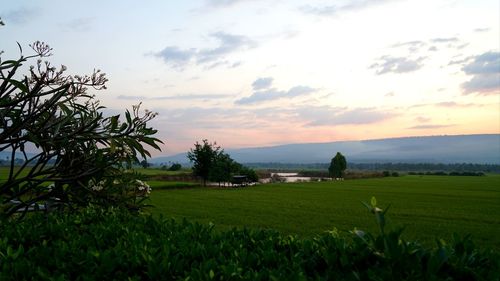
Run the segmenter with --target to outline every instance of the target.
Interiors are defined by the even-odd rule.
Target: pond
[[[299,173],[271,173],[271,177],[276,176],[280,177],[280,178],[284,179],[284,182],[292,182],[307,181],[311,181],[311,177],[302,177],[297,174]]]

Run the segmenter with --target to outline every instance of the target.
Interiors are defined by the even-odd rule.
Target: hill
[[[323,143],[311,143],[293,144],[265,147],[230,149],[226,150],[232,158],[241,163],[314,163],[326,163],[330,161],[332,156],[338,151],[342,152],[350,162],[357,163],[397,162],[412,163],[467,163],[490,164],[500,164],[500,134],[479,134],[474,135],[433,136],[411,137],[354,141],[343,141]],[[166,163],[171,162],[188,163],[186,152],[172,156],[152,158],[151,163]]]

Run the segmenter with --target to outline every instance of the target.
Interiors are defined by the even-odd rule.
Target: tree
[[[194,149],[190,149],[187,155],[188,158],[193,164],[192,170],[194,175],[201,178],[205,187],[210,174],[210,170],[215,162],[218,155],[223,152],[220,146],[216,146],[216,142],[212,143],[209,143],[208,140],[204,139],[202,145],[196,141]]]
[[[125,120],[121,120],[119,115],[104,117],[103,108],[95,97],[87,92],[88,88],[99,90],[105,89],[106,77],[99,69],[88,75],[65,75],[66,67],[62,66],[58,69],[42,59],[51,55],[51,48],[44,43],[38,41],[30,46],[36,54],[24,57],[20,48],[21,57],[16,60],[2,60],[0,55],[0,123],[0,151],[7,151],[11,153],[7,179],[0,185],[0,215],[10,215],[20,210],[46,205],[51,200],[57,200],[57,205],[64,209],[85,206],[89,204],[124,206],[130,209],[137,209],[150,189],[148,185],[135,179],[136,175],[128,171],[137,160],[139,155],[144,159],[152,155],[143,147],[144,143],[160,151],[158,144],[162,142],[153,136],[157,131],[146,125],[157,114],[150,111],[140,112],[140,105],[133,106],[132,111],[127,110],[124,115]],[[28,69],[25,75],[20,75],[24,63],[38,57],[36,64]],[[15,158],[22,158],[22,165],[16,166]]]
[[[146,168],[150,167],[151,164],[147,162],[147,160],[145,159],[143,160],[139,163],[144,169],[148,169]]]
[[[258,177],[257,173],[253,169],[243,166],[239,172],[241,175],[245,175],[250,182],[257,182],[259,178]]]
[[[168,169],[170,171],[177,171],[181,170],[182,166],[182,165],[178,163],[175,163],[171,165]]]
[[[235,169],[235,164],[237,164],[230,156],[222,151],[220,151],[215,157],[209,172],[209,180],[214,182],[218,182],[220,187],[222,182],[228,182],[231,180],[233,172]]]
[[[343,175],[345,170],[347,166],[346,158],[339,152],[337,152],[334,158],[332,158],[329,168],[329,173],[332,178],[343,178]]]
[[[193,164],[193,171],[194,175],[202,178],[204,187],[208,179],[213,182],[218,182],[220,187],[221,183],[231,182],[234,175],[245,175],[251,181],[257,181],[258,177],[254,170],[248,168],[235,161],[219,146],[217,146],[215,142],[212,144],[205,139],[201,145],[196,141],[195,148],[188,151],[188,158]]]

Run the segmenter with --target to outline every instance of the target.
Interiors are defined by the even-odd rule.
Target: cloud
[[[148,99],[147,97],[143,96],[124,95],[120,95],[116,97],[119,99],[124,100],[144,100]]]
[[[211,7],[227,7],[235,5],[242,2],[248,2],[253,0],[208,0],[208,1],[207,5]]]
[[[492,95],[500,93],[500,74],[494,75],[476,75],[470,80],[462,84],[463,93],[468,94],[475,93],[481,95]]]
[[[296,86],[286,91],[280,91],[274,88],[265,89],[263,90],[255,91],[251,96],[242,98],[234,102],[241,105],[260,103],[260,102],[269,101],[285,98],[293,98],[301,96],[305,96],[318,91],[318,89],[313,88],[306,86]]]
[[[255,80],[252,84],[253,90],[258,91],[256,90],[268,89],[272,85],[273,79],[274,78],[269,77],[265,77],[263,78],[259,78]]]
[[[326,126],[349,125],[361,125],[378,123],[398,115],[393,112],[384,111],[374,108],[355,108],[351,109],[344,107],[318,106],[300,106],[288,108],[284,107],[246,108],[228,108],[214,107],[204,108],[200,107],[184,108],[179,108],[167,110],[154,110],[160,112],[160,116],[170,123],[191,124],[195,127],[221,126],[227,128],[234,126],[240,127],[241,120],[253,120],[244,126],[255,127],[255,123],[262,124],[273,127],[277,124],[281,127],[292,122],[305,128],[310,127]],[[215,123],[214,119],[220,121]]]
[[[5,24],[24,24],[38,15],[38,9],[34,8],[27,8],[23,7],[21,8],[9,11],[3,14],[2,13],[2,18]]]
[[[416,59],[412,59],[404,57],[383,56],[379,58],[379,62],[376,62],[369,67],[376,70],[376,74],[380,75],[388,73],[404,73],[411,72],[415,71],[419,69],[423,66],[421,62],[426,58],[424,57],[420,57]]]
[[[243,63],[242,61],[238,61],[233,63],[228,67],[232,68],[235,68],[243,64]]]
[[[473,57],[471,61],[463,66],[462,70],[465,74],[473,76],[470,80],[465,82],[461,85],[464,94],[468,94],[475,93],[481,95],[491,95],[500,93],[500,52],[490,51]]]
[[[343,125],[352,124],[356,125],[377,123],[378,122],[385,120],[394,116],[392,113],[390,113],[368,108],[359,108],[355,109],[344,111],[336,115],[330,120],[329,125]],[[318,121],[310,123],[309,125],[320,125],[323,123]],[[322,124],[328,124],[327,122]]]
[[[434,52],[440,50],[444,48],[450,48],[459,50],[464,48],[470,44],[462,42],[458,37],[436,37],[438,38],[433,38],[425,41],[417,40],[410,41],[397,43],[390,46],[392,48],[407,48],[407,51],[411,54],[415,54],[419,52]]]
[[[152,108],[154,112],[159,112],[159,116],[152,121],[151,126],[163,129],[159,133],[159,137],[168,141],[168,147],[176,143],[182,144],[191,143],[202,138],[206,138],[219,141],[223,144],[229,140],[235,141],[240,145],[251,146],[256,139],[262,142],[282,141],[286,139],[290,142],[302,142],[308,137],[314,139],[319,134],[324,133],[325,128],[332,128],[336,126],[347,126],[361,128],[365,125],[375,124],[392,117],[394,113],[387,112],[372,108],[357,108],[351,109],[343,107],[319,106],[311,106],[300,105],[296,106],[241,107],[205,106],[162,108]],[[372,116],[367,116],[368,112]]]
[[[165,63],[169,64],[175,68],[182,68],[188,64],[196,54],[196,49],[182,50],[175,46],[169,46],[154,55],[161,58],[165,61]]]
[[[163,59],[165,63],[177,69],[182,70],[192,62],[196,63],[198,65],[205,65],[206,69],[209,69],[220,66],[225,65],[232,68],[240,65],[242,61],[235,62],[231,62],[225,59],[228,55],[240,50],[255,48],[257,43],[245,36],[229,34],[222,32],[211,33],[210,36],[219,42],[219,46],[214,48],[198,49],[194,48],[188,49],[181,49],[176,46],[168,46],[161,51],[153,54],[155,56]]]
[[[469,103],[463,104],[465,103],[458,103],[453,101],[449,101],[447,102],[442,102],[436,103],[433,105],[440,107],[456,108],[473,107],[480,107],[483,105],[473,103]]]
[[[445,107],[457,107],[458,104],[455,102],[440,102],[435,104],[436,106]]]
[[[205,100],[212,99],[218,99],[230,97],[232,95],[220,94],[189,94],[185,95],[165,96],[152,97],[140,96],[119,95],[117,98],[119,99],[126,100],[196,100],[201,99]]]
[[[453,101],[445,101],[443,102],[431,103],[415,104],[408,107],[408,109],[418,108],[423,107],[433,107],[452,108],[458,108],[477,107],[481,107],[485,106],[483,104],[473,103],[460,103]]]
[[[474,57],[472,62],[464,66],[462,69],[465,73],[469,75],[474,74],[492,74],[500,72],[500,52],[490,51]]]
[[[152,97],[151,100],[187,100],[206,99],[218,99],[230,97],[232,95],[220,94],[189,94],[187,95],[166,96],[154,97]]]
[[[283,37],[285,39],[291,39],[297,37],[300,33],[300,31],[295,29],[285,29],[280,35],[280,37]]]
[[[418,40],[414,40],[412,41],[402,42],[396,43],[390,46],[394,48],[400,47],[404,47],[408,46],[413,47],[420,46],[424,46],[427,44],[423,41]]]
[[[458,50],[462,49],[468,45],[468,43],[463,43],[458,37],[437,37],[423,41],[418,40],[399,42],[389,46],[392,48],[396,48],[406,50],[406,55],[404,54],[397,56],[386,55],[379,58],[377,62],[371,65],[370,68],[375,68],[377,74],[394,73],[402,73],[415,71],[423,67],[423,63],[422,62],[430,56],[434,56],[434,53],[447,48],[450,48]],[[449,64],[455,64],[460,62],[454,61]]]
[[[455,125],[451,124],[445,125],[433,124],[430,124],[426,125],[417,125],[412,127],[406,128],[409,129],[419,129],[417,130],[424,129],[436,129],[450,127]]]
[[[307,14],[318,16],[333,16],[337,14],[339,12],[340,8],[336,6],[332,5],[331,6],[315,7],[310,5],[306,5],[299,8],[299,9],[302,13]]]
[[[490,30],[490,28],[477,28],[473,30],[475,31],[473,32],[486,32]]]
[[[431,118],[419,116],[420,117],[416,117],[415,120],[421,123],[426,123],[431,121]]]
[[[389,55],[382,56],[373,64],[369,67],[376,69],[376,74],[395,73],[402,73],[416,71],[424,66],[423,61],[430,57],[436,56],[436,52],[439,54],[444,51],[451,51],[449,49],[461,50],[462,49],[469,45],[469,43],[463,42],[459,37],[437,37],[425,40],[415,40],[403,42],[400,42],[390,45],[391,48],[398,48],[398,53],[403,53],[397,56]],[[469,59],[461,59],[462,54],[459,55],[453,57],[454,60],[447,65],[460,64]]]
[[[395,95],[395,93],[391,91],[391,92],[386,93],[384,96],[385,97],[394,97]]]
[[[65,31],[69,31],[82,32],[87,31],[91,29],[91,24],[94,19],[92,18],[78,18],[65,23],[60,25]]]
[[[342,12],[357,11],[365,9],[370,7],[379,5],[395,1],[393,0],[360,0],[356,1],[352,1],[348,4],[339,6],[334,5],[316,6],[307,5],[299,7],[299,11],[305,14],[324,17],[328,17],[335,16]]]
[[[455,59],[449,62],[448,64],[449,66],[452,65],[463,65],[471,60],[474,57],[468,57],[460,59]]]
[[[421,51],[419,50],[427,45],[427,43],[426,42],[418,40],[413,40],[415,41],[410,41],[398,43],[391,45],[392,48],[398,48],[402,47],[407,48],[410,53],[415,53],[419,51]]]
[[[306,127],[323,126],[348,125],[356,125],[371,124],[380,122],[393,117],[397,115],[391,112],[381,111],[374,108],[360,108],[350,109],[341,107],[319,106],[314,107],[309,106],[298,109],[297,112],[300,119],[306,121]]]
[[[237,50],[245,48],[254,48],[257,44],[252,40],[247,37],[239,35],[234,35],[222,32],[212,33],[211,36],[217,39],[221,43],[219,47],[212,49],[204,49],[200,50],[197,59],[198,63],[210,62],[217,60],[222,57]]]
[[[433,43],[453,43],[461,41],[456,37],[449,37],[447,38],[434,38],[430,40]]]

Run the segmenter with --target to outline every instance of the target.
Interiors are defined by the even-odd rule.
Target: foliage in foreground
[[[235,229],[223,232],[215,232],[212,225],[204,225],[182,221],[155,219],[150,216],[135,215],[115,209],[88,208],[78,213],[68,214],[51,214],[45,217],[38,213],[14,224],[5,220],[0,223],[0,280],[126,280],[248,280],[498,280],[500,269],[500,254],[479,249],[467,238],[454,240],[450,245],[440,241],[435,249],[426,249],[414,242],[406,242],[401,239],[401,230],[385,231],[383,219],[384,213],[374,205],[368,206],[375,215],[381,227],[381,233],[375,236],[355,229],[349,237],[340,236],[335,230],[311,239],[301,239],[269,230]]]
[[[0,215],[11,216],[17,212],[40,208],[54,208],[87,206],[89,203],[105,205],[124,206],[134,209],[141,207],[144,196],[149,190],[147,185],[137,180],[132,173],[126,172],[134,162],[151,155],[143,146],[146,145],[159,150],[160,140],[154,137],[157,131],[147,125],[157,114],[147,110],[142,115],[137,104],[132,111],[126,111],[122,119],[120,115],[104,116],[104,109],[96,98],[88,93],[88,87],[97,90],[105,89],[106,76],[98,70],[89,75],[67,75],[65,65],[58,69],[43,59],[51,55],[51,48],[44,43],[37,41],[31,46],[35,54],[27,56],[22,55],[16,60],[4,60],[0,58],[0,152],[10,152],[9,171],[7,179],[0,184]],[[23,65],[37,58],[35,65],[25,69]],[[15,159],[19,157],[23,159],[20,163]]]

